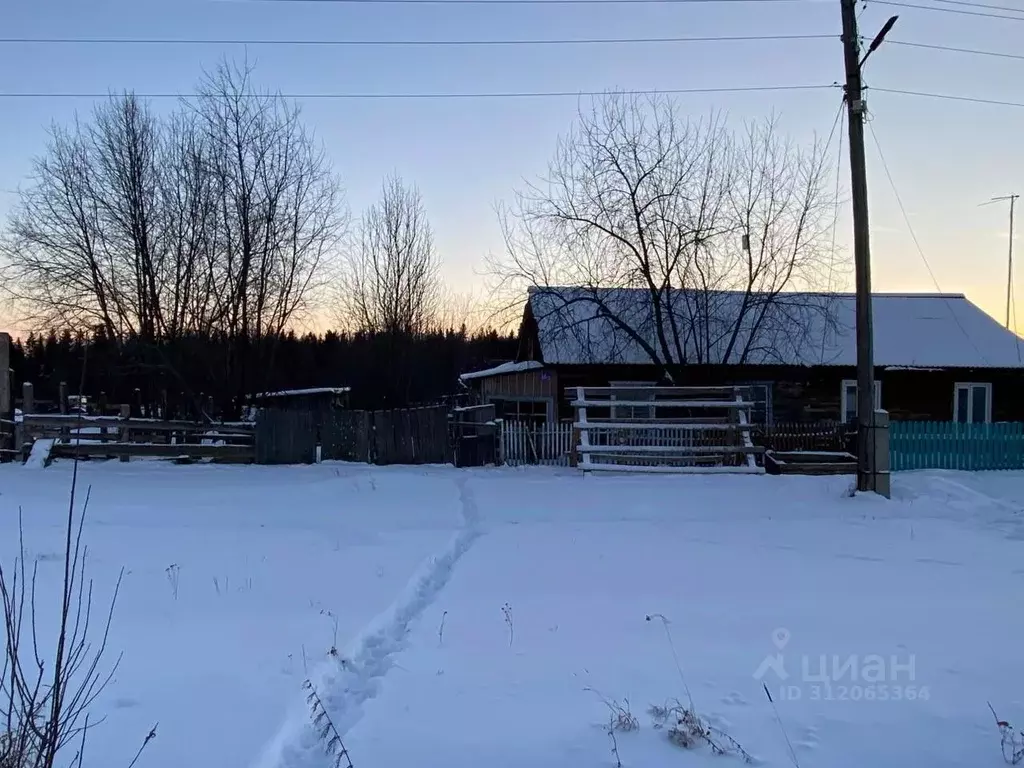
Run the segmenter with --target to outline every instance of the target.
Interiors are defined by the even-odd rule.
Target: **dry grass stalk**
[[[609,727],[616,731],[623,732],[630,732],[640,729],[639,721],[631,712],[628,698],[621,704],[616,700],[610,700],[594,689],[589,687],[584,690],[595,694],[610,711]]]
[[[340,734],[323,704],[314,686],[310,680],[306,680],[302,686],[307,692],[307,702],[310,708],[310,717],[318,738],[323,745],[326,753],[333,761],[334,768],[354,768],[349,754]]]
[[[1001,736],[1001,750],[1005,761],[1011,765],[1017,765],[1024,761],[1024,730],[1015,731],[1008,721],[1000,720],[992,705],[988,703],[989,708],[995,720]]]

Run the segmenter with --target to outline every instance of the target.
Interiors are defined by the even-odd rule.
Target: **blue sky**
[[[191,45],[64,45],[0,43],[0,92],[189,91],[201,72],[225,56],[255,60],[258,84],[288,93],[392,93],[690,88],[829,83],[843,79],[838,2],[770,2],[639,5],[520,5],[354,4],[322,2],[196,2],[38,0],[32,3],[0,0],[0,36],[358,39],[462,39],[627,37],[774,34],[835,34],[827,40],[589,46],[428,47],[330,47]],[[460,290],[479,288],[484,255],[501,251],[502,243],[493,208],[523,181],[543,172],[558,137],[573,122],[576,98],[465,100],[313,100],[302,102],[306,121],[319,133],[344,181],[349,205],[356,213],[375,199],[382,176],[394,170],[421,187],[450,283]],[[991,196],[1024,191],[1024,109],[868,92],[872,122],[917,235],[943,290],[963,292],[1001,320],[1005,311],[1006,206],[977,207]],[[871,56],[866,83],[882,88],[937,92],[1024,103],[1024,60],[992,58],[888,45]],[[891,39],[1020,54],[1024,21],[975,17],[869,3],[861,15],[862,33],[871,36],[893,12],[901,16]],[[875,290],[935,290],[899,211],[869,134],[868,149]],[[6,215],[52,120],[63,123],[92,108],[88,99],[1,99],[0,113],[0,215]],[[839,90],[678,96],[684,111],[697,117],[719,108],[736,121],[777,112],[785,130],[804,142],[829,131],[839,103]],[[839,224],[839,244],[849,245],[849,218],[844,212]],[[1024,287],[1024,249],[1017,287]],[[840,182],[848,189],[848,171],[844,163]],[[1023,10],[1022,0],[1000,0]]]

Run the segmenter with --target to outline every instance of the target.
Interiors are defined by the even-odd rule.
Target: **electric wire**
[[[946,307],[958,327],[980,358],[988,364],[988,359],[981,351],[961,323],[947,296],[943,292],[935,274],[922,247],[914,229],[895,183],[871,121],[866,121],[885,174],[911,238],[922,261],[937,291],[942,297]]]

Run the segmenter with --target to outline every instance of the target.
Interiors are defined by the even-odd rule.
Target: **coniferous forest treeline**
[[[84,393],[94,400],[102,397],[109,403],[166,404],[172,415],[236,418],[249,395],[263,392],[312,387],[351,387],[350,406],[369,409],[402,407],[436,401],[459,393],[458,374],[513,358],[518,347],[514,335],[502,335],[495,331],[470,333],[463,329],[424,333],[336,333],[296,335],[293,331],[242,343],[243,357],[238,359],[239,342],[216,336],[187,336],[170,341],[147,342],[135,336],[115,343],[100,330],[91,336],[67,334],[34,335],[12,343],[11,362],[16,395],[25,380],[33,383],[36,402],[56,401],[61,381],[67,383],[70,394]]]

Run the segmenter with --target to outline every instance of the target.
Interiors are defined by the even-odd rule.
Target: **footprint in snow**
[[[728,705],[741,706],[745,706],[749,704],[740,692],[732,691],[721,698],[721,702]]]
[[[960,562],[933,558],[917,558],[915,562],[921,563],[957,567],[964,565]]]
[[[818,747],[819,743],[819,738],[817,729],[810,725],[802,730],[801,738],[794,742],[796,746],[806,750],[812,750]]]

